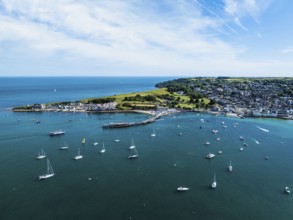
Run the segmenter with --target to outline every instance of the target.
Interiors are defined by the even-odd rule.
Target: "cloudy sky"
[[[0,76],[124,76],[279,76],[293,76],[293,0],[110,0],[0,0]]]

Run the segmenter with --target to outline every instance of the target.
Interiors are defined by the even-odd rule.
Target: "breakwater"
[[[135,126],[149,124],[147,123],[152,123],[154,122],[162,116],[167,114],[165,114],[159,113],[161,114],[157,114],[152,117],[147,119],[140,122],[125,122],[113,123],[105,124],[104,123],[103,128],[119,128]]]

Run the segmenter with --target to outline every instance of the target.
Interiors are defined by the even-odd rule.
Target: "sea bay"
[[[120,78],[87,79],[80,80],[68,78],[71,84],[56,78],[44,81],[40,78],[31,80],[16,78],[4,83],[1,78],[1,95],[0,174],[1,187],[0,189],[0,219],[158,219],[293,219],[292,196],[284,193],[284,186],[293,187],[292,162],[293,122],[284,120],[247,118],[243,119],[195,113],[181,113],[164,117],[152,124],[120,129],[103,129],[102,125],[110,122],[137,121],[144,120],[148,115],[129,113],[98,114],[53,112],[41,113],[9,112],[7,108],[20,104],[70,100],[152,89],[155,83],[167,79],[153,78]],[[43,147],[56,174],[53,178],[38,182],[38,176],[46,171],[46,159],[40,160],[34,159]],[[130,143],[133,137],[140,157],[136,160],[128,160]],[[66,135],[51,138],[47,133],[56,129],[66,130]],[[190,191],[182,193],[176,192],[177,186],[189,186]],[[79,147],[84,158],[78,161],[73,160]],[[216,172],[218,187],[212,190],[210,185]],[[63,152],[57,148],[68,142],[69,149]],[[204,157],[210,152],[217,155],[209,161]],[[99,152],[104,142],[107,151],[102,156]],[[228,173],[229,160],[233,165],[233,173]],[[155,127],[156,137],[149,137]],[[82,146],[81,141],[85,136],[86,144]],[[95,138],[99,144],[92,147]],[[211,133],[213,129],[219,130],[217,134]],[[240,135],[244,137],[244,141],[239,140]],[[222,155],[217,154],[219,150],[223,151]],[[265,132],[257,127],[269,130]],[[204,145],[209,140],[210,146]],[[243,146],[243,142],[247,143],[248,147]],[[269,160],[265,160],[265,156],[269,156]],[[35,120],[41,121],[38,125]]]

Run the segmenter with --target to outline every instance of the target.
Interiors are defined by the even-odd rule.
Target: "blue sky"
[[[293,76],[293,0],[288,0],[139,0],[113,0],[109,1],[79,0],[0,0],[0,76],[177,76]]]

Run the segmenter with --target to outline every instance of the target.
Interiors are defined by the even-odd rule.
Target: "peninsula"
[[[83,100],[30,105],[12,108],[12,111],[38,111],[87,112],[110,112],[141,111],[149,113],[156,117],[157,115],[168,114],[169,112],[184,111],[194,111],[209,112],[219,114],[233,114],[242,117],[273,117],[287,119],[293,119],[293,78],[256,78],[204,77],[195,77],[191,78],[182,78],[163,82],[156,84],[157,89],[144,92],[138,92],[127,94],[122,94],[99,98],[89,98]]]

